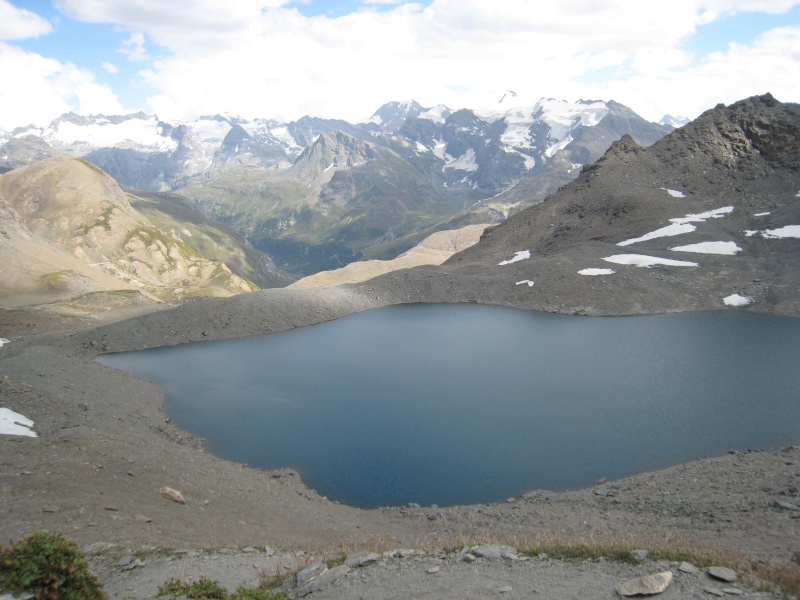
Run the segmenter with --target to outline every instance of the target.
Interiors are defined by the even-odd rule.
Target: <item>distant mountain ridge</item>
[[[800,317],[800,104],[781,103],[768,94],[713,108],[649,147],[641,147],[628,135],[615,142],[599,161],[583,166],[579,176],[541,203],[518,212],[498,226],[486,230],[479,243],[451,257],[442,266],[415,270],[373,283],[401,291],[397,301],[478,301],[556,312],[584,314],[634,314],[694,310],[745,310]]]
[[[434,231],[483,222],[498,222],[520,208],[535,203],[577,175],[582,165],[597,159],[614,140],[627,133],[646,146],[671,131],[671,127],[645,121],[629,109],[613,101],[579,101],[574,103],[548,99],[524,105],[509,91],[496,106],[479,110],[426,107],[414,101],[386,103],[365,123],[306,117],[290,123],[222,115],[204,116],[191,123],[168,123],[143,113],[120,116],[64,115],[44,128],[23,128],[0,134],[0,167],[14,168],[51,154],[65,153],[88,160],[114,177],[122,186],[149,191],[175,191],[193,200],[205,214],[239,230],[254,247],[271,255],[281,267],[298,274],[308,274],[364,258],[393,258]]]

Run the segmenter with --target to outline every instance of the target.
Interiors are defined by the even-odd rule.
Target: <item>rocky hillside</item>
[[[479,243],[453,256],[442,267],[390,276],[383,282],[404,301],[418,295],[428,300],[479,301],[561,312],[588,314],[628,314],[683,310],[744,309],[800,316],[800,105],[780,103],[769,94],[714,108],[646,149],[627,136],[616,142],[598,162],[583,167],[578,178],[537,205],[517,213],[502,224],[487,231]]]
[[[190,198],[208,216],[237,230],[256,248],[272,256],[282,268],[301,275],[339,267],[358,259],[392,259],[432,233],[474,223],[499,222],[518,209],[535,203],[578,174],[582,164],[598,159],[613,141],[628,133],[647,146],[673,128],[644,120],[614,101],[583,100],[573,103],[550,99],[525,104],[510,92],[497,105],[478,110],[422,106],[413,101],[386,103],[365,124],[307,117],[291,123],[217,115],[204,117],[190,123],[168,123],[150,115],[99,116],[64,115],[45,128],[28,127],[0,134],[0,168],[16,166],[61,151],[99,166],[124,186],[153,192],[176,191]]]
[[[154,299],[171,299],[197,295],[225,296],[258,289],[255,284],[232,271],[223,259],[243,274],[265,272],[264,264],[251,264],[257,254],[244,247],[241,239],[206,222],[198,214],[195,219],[186,218],[187,206],[181,215],[174,201],[170,205],[166,199],[138,197],[125,193],[112,178],[93,165],[80,160],[59,156],[10,171],[0,177],[0,210],[2,214],[0,241],[3,269],[3,294],[6,300],[17,298],[26,301],[46,301],[66,298],[93,291],[120,290],[137,290]]]

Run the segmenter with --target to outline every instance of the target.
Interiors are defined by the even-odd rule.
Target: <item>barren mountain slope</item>
[[[132,207],[127,196],[112,178],[93,166],[80,160],[59,156],[0,175],[0,201],[3,213],[5,264],[15,269],[14,277],[7,273],[7,280],[18,282],[5,292],[26,294],[37,279],[44,283],[34,290],[46,297],[48,288],[56,292],[54,299],[78,295],[86,291],[135,288],[152,297],[162,299],[201,294],[229,295],[255,289],[254,285],[234,274],[223,263],[207,260],[178,237],[159,229]]]
[[[450,296],[554,311],[611,314],[713,309],[747,305],[753,310],[797,315],[800,307],[800,105],[780,103],[768,94],[713,109],[646,149],[627,136],[613,145],[597,163],[584,167],[579,177],[540,204],[514,215],[501,225],[487,231],[480,243],[452,257],[440,269],[481,279],[482,286],[463,280]]]

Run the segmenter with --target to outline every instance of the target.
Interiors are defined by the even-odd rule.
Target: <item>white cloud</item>
[[[65,112],[74,111],[86,114],[95,113],[118,114],[125,112],[113,91],[107,86],[96,83],[92,74],[71,64],[43,57],[0,42],[0,72],[4,81],[13,81],[13,85],[0,85],[0,128],[10,130],[17,126],[31,124],[45,124]]]
[[[112,63],[108,62],[109,61],[104,61],[101,66],[105,71],[111,74],[117,74],[119,71],[118,67]]]
[[[52,31],[52,26],[49,21],[28,10],[16,7],[6,0],[0,0],[0,40],[9,40],[33,38],[48,34]]]
[[[149,61],[150,57],[145,48],[145,38],[143,33],[139,32],[130,33],[130,36],[122,42],[122,46],[119,50],[119,52],[127,56],[131,62],[140,62]]]
[[[683,45],[703,25],[723,16],[749,11],[782,13],[799,3],[795,0],[673,0],[668,9],[654,10],[650,3],[627,0],[557,2],[553,0],[435,0],[426,6],[401,0],[362,0],[358,10],[342,17],[305,17],[287,0],[197,0],[189,11],[183,3],[154,0],[57,0],[56,5],[69,16],[85,21],[112,24],[129,33],[124,50],[134,60],[157,55],[140,74],[157,92],[149,100],[149,108],[163,118],[184,119],[226,110],[248,117],[297,118],[305,114],[354,120],[365,119],[383,102],[413,98],[426,105],[446,104],[453,108],[479,108],[496,102],[506,88],[516,90],[521,103],[533,103],[541,97],[616,99],[652,121],[667,113],[696,117],[703,109],[769,91],[782,101],[800,100],[800,28],[788,26],[763,33],[751,46],[733,44],[723,51],[703,58],[691,55]]]

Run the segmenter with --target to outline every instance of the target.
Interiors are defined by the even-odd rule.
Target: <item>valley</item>
[[[420,128],[420,143],[430,151],[409,152],[440,174],[438,193],[461,202],[460,217],[428,213],[424,192],[401,207],[391,202],[401,169],[420,170],[399,161],[401,142],[376,144],[347,132],[334,136],[350,148],[314,164],[310,150],[295,166],[279,165],[268,179],[242,179],[266,199],[280,184],[293,191],[296,215],[282,224],[287,232],[335,230],[355,198],[365,206],[378,197],[389,199],[378,214],[394,223],[413,213],[416,225],[389,231],[347,224],[362,237],[340,235],[341,249],[388,258],[444,223],[491,223],[482,210],[491,204],[513,213],[443,262],[389,271],[369,279],[326,288],[282,287],[228,295],[235,282],[253,282],[269,255],[249,254],[230,213],[212,236],[212,222],[192,215],[195,225],[170,225],[184,210],[205,203],[204,219],[235,201],[233,188],[203,201],[123,191],[112,178],[73,158],[60,157],[16,168],[0,177],[4,213],[2,247],[26,256],[23,241],[51,254],[12,292],[23,300],[0,309],[0,336],[9,341],[0,348],[0,404],[32,420],[39,437],[1,436],[3,510],[0,534],[11,540],[37,527],[64,531],[83,545],[104,544],[106,575],[120,595],[135,576],[113,564],[143,546],[183,551],[225,547],[255,563],[244,547],[265,546],[322,557],[364,550],[428,549],[420,559],[446,570],[455,553],[436,559],[439,549],[494,543],[541,549],[549,544],[703,551],[742,570],[765,564],[796,571],[800,447],[732,448],[727,454],[566,492],[531,490],[505,502],[454,507],[410,506],[357,509],[330,501],[307,487],[291,469],[265,472],[214,457],[193,437],[164,416],[162,392],[144,379],[99,365],[97,354],[285,331],[388,305],[411,303],[479,303],[574,315],[612,316],[695,311],[739,311],[796,317],[800,315],[800,134],[800,108],[765,94],[713,109],[646,146],[623,134],[595,162],[552,149],[551,164],[563,158],[575,171],[558,191],[544,180],[526,179],[495,197],[466,202],[471,193],[494,193],[472,168],[472,146],[455,144],[438,158]],[[113,205],[99,201],[55,219],[57,202],[75,202],[64,194],[10,193],[26,169],[48,182],[50,165],[63,177],[75,173],[119,199]],[[89,294],[68,279],[70,291],[34,306],[19,291],[44,275],[49,285],[78,264],[94,273]],[[128,279],[91,265],[113,259],[119,265],[143,262],[149,251],[165,265],[160,280],[144,278],[150,271],[126,271]],[[183,274],[194,264],[210,271],[204,286],[219,286],[218,297],[178,296]],[[318,240],[301,236],[295,275],[309,267]],[[382,160],[387,174],[372,196],[361,177]],[[305,189],[279,178],[297,165],[311,165]],[[632,575],[628,567],[601,561],[602,570],[618,580]],[[263,224],[277,218],[248,194],[247,203]],[[457,112],[446,117],[456,129],[478,126],[472,117]],[[303,221],[304,206],[321,206],[327,197],[328,223],[315,213]],[[166,486],[183,491],[186,505],[166,500],[159,491]],[[565,578],[577,578],[585,563],[566,563]],[[492,576],[516,568],[515,561],[491,565]],[[591,102],[577,120],[591,121],[598,108]],[[228,270],[222,279],[211,268],[223,259]],[[276,277],[287,274],[278,254]],[[230,173],[210,182],[221,189]],[[501,188],[511,181],[494,173]],[[176,554],[177,565],[195,564]],[[148,557],[153,569],[167,563]],[[704,582],[685,589],[702,593]],[[29,156],[43,149],[33,141]]]

